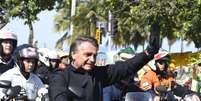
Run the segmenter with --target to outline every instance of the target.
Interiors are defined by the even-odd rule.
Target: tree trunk
[[[181,48],[180,52],[183,53],[183,44],[184,40],[182,35],[181,40]]]
[[[169,46],[169,52],[171,52],[171,45],[167,45]]]
[[[30,32],[29,33],[28,42],[31,46],[33,44],[34,36],[33,28],[32,21],[30,20],[28,20],[28,24]]]
[[[92,21],[90,25],[90,36],[95,37],[96,35],[96,21],[97,23],[96,18],[94,15],[92,18]]]
[[[171,48],[175,41],[174,40],[168,39],[169,52],[171,52]]]
[[[153,35],[150,35],[149,43],[150,45],[157,44],[157,45],[154,46],[160,46],[161,47],[162,44],[161,44],[162,42],[161,42],[162,39],[160,38],[160,36],[155,36],[155,35],[159,35],[160,34],[160,25],[159,24],[160,23],[160,18],[159,17],[157,17],[156,21],[153,22],[153,24],[151,25],[151,30],[150,30],[150,33]],[[157,41],[159,41],[158,43]],[[159,40],[158,39],[159,39]]]

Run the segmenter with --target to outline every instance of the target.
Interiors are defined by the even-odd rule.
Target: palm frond
[[[56,43],[56,44],[55,48],[60,49],[64,48],[63,47],[63,44],[67,37],[68,33],[67,31],[65,34],[64,32],[64,34]]]

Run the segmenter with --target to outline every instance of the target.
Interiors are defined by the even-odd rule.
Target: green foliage
[[[112,37],[115,44],[121,46],[134,45],[135,49],[139,45],[143,45],[147,40],[152,27],[151,27],[153,23],[158,22],[160,31],[162,38],[167,37],[169,41],[169,45],[171,45],[179,38],[185,39],[190,42],[195,42],[196,47],[200,47],[199,45],[201,36],[200,31],[201,33],[201,0],[77,0],[76,11],[76,15],[71,18],[71,0],[0,0],[0,9],[5,12],[0,14],[0,18],[1,22],[8,22],[9,18],[13,18],[18,17],[25,20],[25,24],[28,24],[31,31],[29,31],[33,33],[32,22],[38,20],[37,15],[41,12],[45,10],[53,10],[55,7],[58,13],[55,17],[55,32],[66,32],[69,28],[72,22],[74,26],[74,32],[69,36],[65,33],[57,43],[59,47],[62,46],[63,41],[69,40],[68,41],[69,44],[77,35],[84,35],[95,36],[96,22],[99,21],[107,21],[109,9],[112,12],[113,18],[118,21],[118,32]]]
[[[107,0],[107,4],[109,9],[113,12],[115,19],[118,19],[119,25],[119,32],[116,36],[118,37],[113,39],[115,40],[117,44],[126,44],[124,43],[130,44],[130,42],[134,42],[131,37],[135,37],[132,33],[140,33],[141,36],[143,36],[145,42],[146,38],[150,31],[150,27],[154,22],[159,21],[160,28],[160,32],[162,36],[162,38],[167,37],[169,41],[169,45],[173,44],[177,39],[181,37],[189,41],[193,41],[194,43],[198,42],[199,39],[200,41],[200,29],[199,31],[200,27],[199,21],[201,12],[200,0],[147,0]],[[127,37],[125,37],[129,35],[130,36],[129,40]],[[144,42],[141,39],[142,43]]]
[[[189,26],[189,29],[186,34],[186,40],[191,41],[193,41],[195,45],[196,48],[200,48],[201,46],[201,16],[199,16],[201,15],[197,16],[192,19],[192,24],[190,28]]]
[[[70,35],[62,36],[61,39],[64,39],[64,36],[67,41],[68,41],[67,43],[69,44],[74,40],[76,36],[81,35],[86,35],[95,37],[96,22],[99,21],[107,21],[105,20],[107,17],[107,12],[105,9],[105,1],[103,0],[85,0],[87,1],[82,0],[82,1],[77,0],[76,9],[76,15],[72,17],[71,16],[71,0],[61,0],[58,5],[57,8],[58,13],[55,17],[55,31],[60,32],[65,32],[70,28],[70,24],[73,23],[74,29],[72,34]],[[66,40],[59,40],[57,41],[57,45],[58,46],[55,47],[59,48],[61,47],[56,47],[59,46],[64,42],[61,42]]]
[[[53,9],[56,2],[56,0],[1,0],[0,3],[0,9],[4,11],[5,13],[0,16],[3,16],[3,18],[7,18],[3,20],[9,20],[9,18],[13,18],[17,17],[21,19],[25,20],[25,24],[27,24],[28,25],[30,30],[29,43],[32,43],[33,37],[34,39],[33,34],[33,29],[32,22],[33,22],[38,19],[37,15],[41,12],[45,10],[51,10]]]
[[[10,17],[18,17],[25,20],[27,24],[28,20],[34,21],[38,19],[37,14],[38,14],[42,11],[47,9],[49,10],[53,9],[53,8],[55,4],[55,0],[22,0],[24,1],[20,0],[3,0],[5,1],[1,1],[0,7],[4,9],[6,12],[5,16]]]

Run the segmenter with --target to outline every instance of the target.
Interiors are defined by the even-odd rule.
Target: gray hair
[[[82,45],[80,44],[84,42],[89,42],[90,43],[97,48],[98,48],[99,45],[98,44],[97,40],[95,38],[88,36],[78,36],[70,46],[69,57],[70,55],[69,59],[70,57],[70,62],[72,62],[72,55],[71,57],[72,53],[73,52],[77,51],[78,46]]]

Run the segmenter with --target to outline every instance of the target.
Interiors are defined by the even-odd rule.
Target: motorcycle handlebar
[[[0,88],[10,88],[11,86],[11,82],[6,80],[0,80]]]

